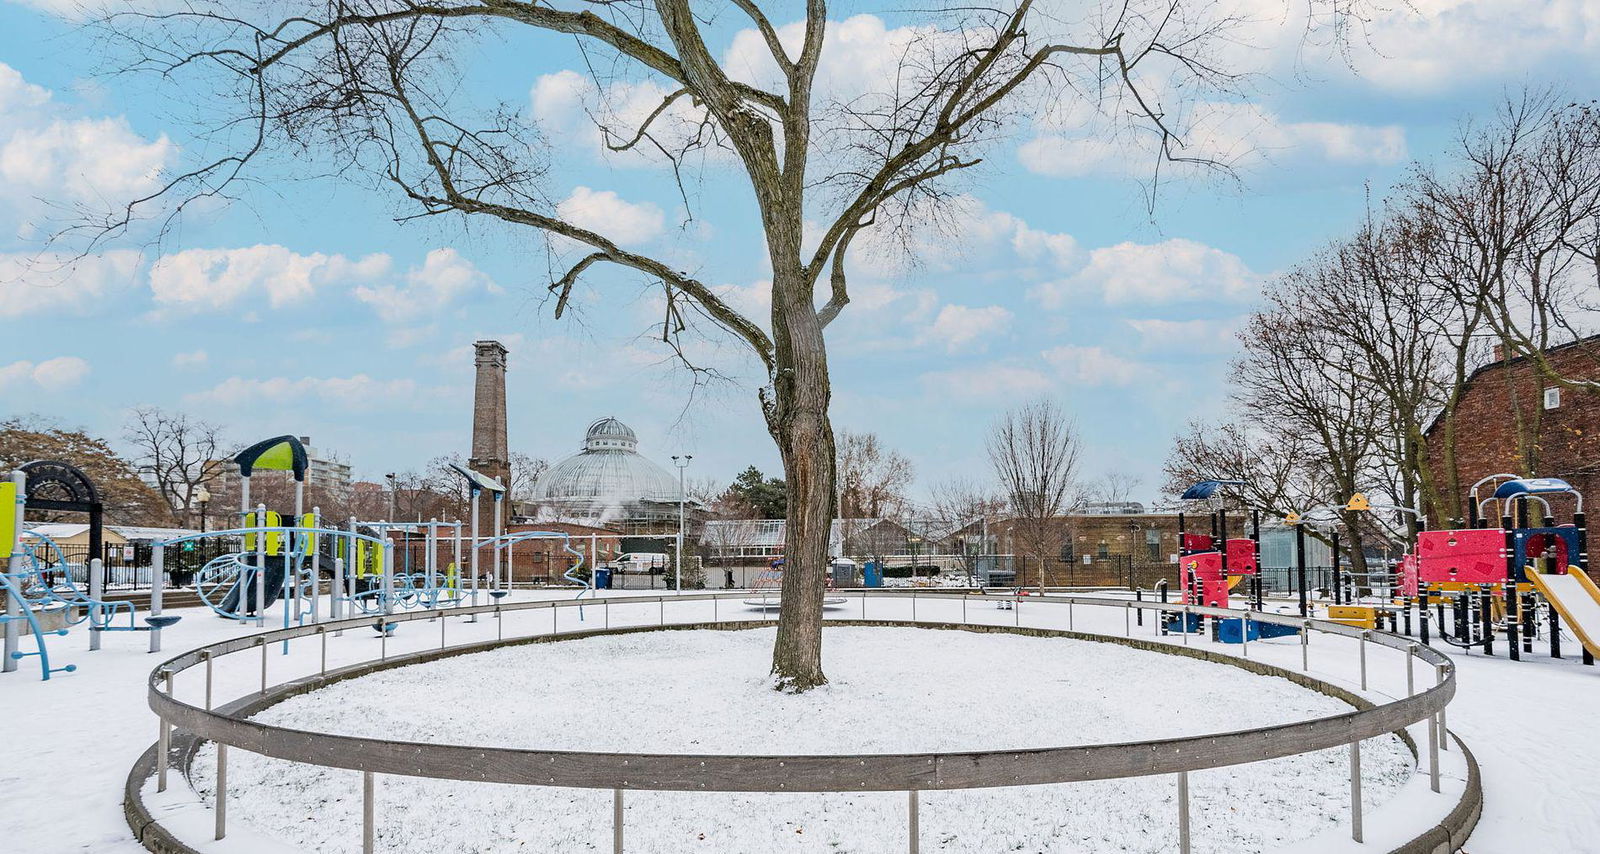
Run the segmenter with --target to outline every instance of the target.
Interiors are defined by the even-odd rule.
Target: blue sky
[[[344,455],[366,477],[467,450],[472,339],[497,336],[510,347],[509,414],[513,449],[554,460],[575,450],[590,419],[615,414],[639,431],[646,455],[695,454],[691,474],[728,479],[744,465],[781,469],[756,409],[752,367],[730,343],[706,356],[746,381],[695,390],[650,337],[656,303],[646,283],[600,271],[578,297],[578,318],[553,321],[544,292],[550,277],[545,246],[531,235],[463,222],[394,223],[405,205],[372,181],[315,179],[295,161],[270,164],[236,202],[192,211],[158,244],[139,234],[62,271],[37,255],[63,207],[120,201],[207,152],[187,122],[186,92],[102,74],[101,55],[61,0],[0,0],[0,351],[0,389],[6,413],[40,412],[114,436],[130,406],[155,403],[220,422],[241,442],[292,431]],[[979,173],[961,183],[956,234],[919,236],[914,263],[866,249],[856,261],[855,301],[829,330],[836,428],[875,432],[915,461],[918,493],[949,476],[987,476],[982,439],[999,410],[1047,394],[1073,413],[1087,443],[1083,476],[1132,470],[1153,496],[1171,436],[1189,420],[1223,415],[1230,337],[1267,279],[1360,221],[1369,191],[1380,196],[1414,159],[1436,159],[1464,119],[1524,83],[1564,85],[1575,97],[1592,97],[1600,53],[1600,11],[1580,0],[1425,0],[1377,13],[1347,61],[1301,44],[1302,25],[1283,11],[1304,3],[1238,0],[1251,19],[1226,57],[1237,67],[1264,75],[1251,100],[1204,103],[1197,146],[1239,157],[1239,183],[1183,174],[1163,186],[1153,214],[1145,209],[1149,159],[1127,137],[1109,141],[1067,96],[1016,124]],[[487,38],[462,55],[467,90],[514,106],[551,141],[555,166],[545,188],[566,215],[610,228],[626,243],[675,259],[759,313],[765,268],[745,189],[715,162],[690,188],[692,222],[660,164],[601,153],[585,114],[600,96],[570,38],[512,34]],[[880,17],[881,7],[835,5],[825,85],[847,92],[878,69],[913,19]],[[660,83],[641,77],[608,81],[605,93],[623,116],[657,100]],[[717,48],[733,62],[752,37],[729,23]]]

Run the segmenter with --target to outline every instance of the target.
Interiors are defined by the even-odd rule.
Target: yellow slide
[[[1574,568],[1564,574],[1541,574],[1529,567],[1526,575],[1535,587],[1559,613],[1565,628],[1571,631],[1591,654],[1600,657],[1600,590],[1585,572]]]

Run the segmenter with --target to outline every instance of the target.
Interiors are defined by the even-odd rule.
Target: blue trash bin
[[[610,569],[601,568],[595,570],[595,585],[597,589],[610,589],[612,577]]]
[[[863,568],[864,585],[869,588],[878,588],[883,586],[882,575],[876,562],[871,561],[864,563]]]

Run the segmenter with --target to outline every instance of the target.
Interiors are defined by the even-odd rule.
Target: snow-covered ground
[[[52,645],[59,661],[78,663],[80,671],[40,683],[31,660],[0,678],[0,718],[8,722],[10,737],[0,743],[0,790],[6,794],[0,824],[6,850],[138,852],[120,815],[121,783],[136,756],[155,738],[155,719],[144,703],[144,680],[159,658],[143,652],[143,635],[108,635],[103,650],[89,654],[81,631]],[[1449,711],[1449,725],[1475,750],[1484,773],[1486,812],[1467,849],[1473,852],[1600,851],[1600,808],[1589,794],[1600,784],[1600,742],[1590,737],[1592,711],[1600,707],[1600,669],[1546,658],[1540,651],[1521,663],[1459,655],[1461,692]],[[1097,840],[1144,833],[1118,811],[1057,812],[1051,804],[1158,804],[1149,835],[1172,834],[1170,780],[1085,784],[1024,790],[1021,806],[985,806],[995,793],[925,794],[921,818],[925,848],[958,841],[971,850],[1106,850]],[[378,801],[384,849],[413,851],[430,826],[455,823],[542,842],[542,850],[583,849],[567,839],[605,845],[589,828],[609,828],[609,794],[482,786],[444,801],[415,800],[404,787],[419,784],[383,777]],[[897,847],[904,824],[904,796],[751,796],[739,808],[763,847],[806,850],[848,840],[828,828],[865,828],[897,842],[868,845],[866,851]],[[702,850],[738,850],[715,833],[729,825],[728,809],[699,794],[629,794],[627,818],[631,851],[649,827]],[[1256,841],[1236,835],[1241,816],[1285,809],[1284,819],[1296,821],[1284,802],[1229,799],[1229,781],[1247,773],[1216,771],[1192,775],[1198,850],[1254,850]],[[351,771],[323,771],[333,803],[282,802],[269,819],[332,827],[345,847],[358,841],[359,777]],[[580,716],[559,730],[578,744],[603,745],[606,732],[637,732],[643,712],[625,701],[603,715]],[[975,600],[968,609],[972,620],[1065,628],[1065,607],[1025,601],[1019,614]],[[1356,676],[1354,642],[1317,636],[1311,648],[1312,675],[1349,682]],[[239,625],[193,611],[166,635],[169,652],[245,632]],[[1404,669],[1397,653],[1373,652],[1373,694],[1404,694]],[[353,632],[330,642],[330,667],[370,656],[378,640]],[[218,697],[236,696],[260,678],[252,662],[218,668]],[[288,656],[270,655],[273,682],[315,666],[316,646],[302,643]],[[1078,607],[1075,628],[1121,634],[1121,612]],[[1330,768],[1322,798],[1335,816],[1344,797],[1342,753],[1321,758]],[[1298,668],[1297,642],[1251,643],[1251,657]],[[837,687],[845,685],[856,663],[834,639],[850,629],[829,632],[828,665]],[[436,624],[414,623],[398,631],[390,652],[437,643]],[[451,643],[496,636],[493,619],[470,624],[453,617],[445,626]],[[613,625],[659,620],[659,605],[614,605],[608,618]],[[1015,718],[1050,734],[1049,720],[1071,712],[1059,698]],[[505,737],[559,720],[532,703],[521,713],[527,727],[500,720]],[[737,705],[695,720],[696,727],[731,726],[753,716]],[[945,717],[904,734],[928,738],[963,732],[966,722]],[[668,603],[668,620],[710,619],[710,602]],[[506,634],[549,629],[548,612],[506,618]],[[909,617],[910,600],[870,600],[868,617]],[[1249,725],[1237,692],[1212,703],[1232,726]],[[920,599],[919,618],[959,618],[959,604]],[[461,732],[465,709],[444,710],[434,720],[444,733]],[[852,731],[823,704],[815,714],[820,731]],[[558,654],[549,670],[565,680],[595,675],[561,665]],[[1379,789],[1376,748],[1367,750],[1368,790]],[[197,698],[200,680],[186,673],[177,686],[180,696]],[[967,665],[941,674],[952,683],[973,679],[975,669]],[[241,798],[229,803],[236,827],[247,820]],[[235,753],[232,764],[242,785],[248,760]],[[831,615],[860,616],[855,599]],[[821,824],[794,825],[806,807]],[[576,613],[565,612],[560,627],[578,627]],[[604,609],[591,607],[584,626],[593,626]],[[1305,781],[1316,776],[1315,763],[1302,760]],[[972,639],[979,643],[1022,640],[989,636]],[[496,805],[515,802],[516,813],[495,812]],[[1081,663],[1063,655],[1063,673]],[[1171,684],[1141,686],[1157,694]],[[1055,788],[1071,791],[1054,802]]]
[[[765,678],[774,630],[649,633],[510,648],[374,674],[284,702],[259,716],[265,722],[296,728],[410,740],[605,751],[811,754],[996,749],[1179,736],[1317,717],[1347,711],[1349,706],[1281,679],[1260,677],[1235,668],[1093,642],[892,628],[839,627],[829,632],[830,685],[798,697],[774,692]],[[1176,846],[1172,778],[965,792],[924,793],[923,826],[927,850],[987,852],[1022,844],[1025,850],[1170,851]],[[633,827],[629,851],[884,851],[904,844],[904,794],[780,795],[629,792],[626,825]],[[384,801],[438,806],[425,821],[383,821],[378,840],[386,849],[461,852],[514,850],[518,845],[550,851],[605,850],[612,840],[609,793],[384,777]],[[1197,822],[1196,843],[1202,851],[1230,845],[1253,851],[1312,836],[1346,814],[1347,756],[1339,750],[1194,775],[1195,812],[1232,820]],[[306,851],[359,851],[346,822],[325,820],[351,808],[359,775],[244,755],[230,765],[230,815]],[[1412,772],[1413,758],[1397,738],[1368,741],[1365,798],[1373,807],[1389,798]],[[198,758],[196,784],[209,796],[214,750]]]

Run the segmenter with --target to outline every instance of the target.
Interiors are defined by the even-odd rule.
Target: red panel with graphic
[[[1248,538],[1236,538],[1227,540],[1227,571],[1229,575],[1255,575],[1258,571],[1258,563],[1255,542]]]
[[[1502,583],[1506,578],[1505,531],[1492,528],[1419,532],[1417,553],[1419,561],[1418,575],[1422,583],[1456,582],[1467,583]]]
[[[1214,550],[1214,538],[1208,535],[1189,533],[1184,533],[1182,543],[1183,553],[1190,554]]]
[[[1401,581],[1401,591],[1403,595],[1410,597],[1418,596],[1419,588],[1419,560],[1416,554],[1406,553],[1399,564],[1399,569]]]
[[[1205,552],[1183,557],[1180,562],[1184,592],[1184,603],[1218,607],[1229,607],[1227,579],[1222,575],[1221,554],[1217,552]],[[1190,588],[1189,583],[1191,572],[1195,577],[1200,588],[1198,597]]]

